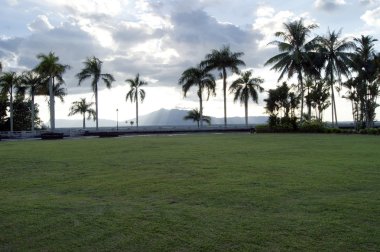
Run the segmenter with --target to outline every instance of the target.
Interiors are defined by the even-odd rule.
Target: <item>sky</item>
[[[84,97],[89,101],[95,101],[89,80],[79,85],[75,76],[82,68],[86,58],[94,56],[103,61],[103,72],[113,74],[116,80],[110,89],[106,89],[104,83],[99,83],[99,119],[116,120],[117,114],[121,122],[135,117],[135,105],[124,99],[129,88],[125,80],[134,77],[138,72],[142,79],[148,82],[145,101],[139,107],[139,114],[143,115],[162,108],[171,109],[192,109],[200,106],[194,89],[184,98],[178,80],[183,71],[200,63],[212,49],[219,49],[224,45],[229,45],[233,52],[244,52],[243,59],[247,65],[241,70],[253,70],[253,75],[265,79],[263,86],[267,91],[279,84],[278,80],[279,74],[264,66],[265,61],[279,52],[276,48],[267,44],[275,39],[274,32],[282,30],[283,23],[302,18],[308,23],[314,23],[319,26],[312,35],[324,35],[329,30],[342,30],[342,36],[350,38],[362,35],[371,35],[380,40],[380,0],[293,0],[289,1],[261,0],[134,0],[1,0],[0,19],[0,60],[3,64],[3,71],[22,71],[34,68],[38,63],[36,54],[53,52],[59,57],[61,63],[70,65],[71,69],[64,74],[68,94],[64,103],[56,101],[56,119],[66,119],[72,102]],[[223,118],[223,101],[222,82],[217,80],[217,95],[204,103],[204,114]],[[352,120],[351,104],[343,99],[338,99],[338,120]],[[265,104],[266,92],[259,95],[259,104],[250,103],[249,108],[249,116],[265,115]],[[244,116],[244,108],[239,103],[233,104],[233,95],[227,97],[227,116]],[[40,97],[36,100],[39,105],[41,118],[48,126],[49,116],[46,98]],[[331,109],[325,112],[324,120],[330,120]],[[230,75],[229,83],[238,77]],[[80,114],[69,119],[81,119]],[[380,51],[379,42],[375,48]],[[297,83],[294,79],[288,83]],[[342,89],[340,96],[345,95]]]

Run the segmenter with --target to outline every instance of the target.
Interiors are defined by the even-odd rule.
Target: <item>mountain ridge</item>
[[[189,110],[173,109],[165,109],[163,108],[158,110],[139,117],[139,125],[142,126],[197,126],[196,122],[188,120],[183,120],[184,116],[186,116]],[[56,123],[57,127],[62,128],[82,128],[82,120],[58,119],[57,118]],[[249,124],[263,124],[267,122],[268,118],[267,116],[251,116],[248,118]],[[117,122],[115,120],[99,119],[99,127],[116,127]],[[245,124],[245,118],[243,117],[233,116],[235,117],[228,117],[227,120],[228,124]],[[220,125],[224,124],[224,118],[211,117],[211,125]],[[136,122],[136,118],[132,118],[125,121],[118,121],[119,127],[130,126],[130,121]],[[86,121],[86,127],[95,127],[95,122],[91,120]]]

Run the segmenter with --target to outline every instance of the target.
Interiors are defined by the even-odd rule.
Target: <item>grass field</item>
[[[108,139],[79,139],[52,141],[32,141],[0,142],[0,251],[185,251],[380,251],[380,137],[356,135],[228,134],[215,135],[200,134],[199,135],[171,136],[128,137]]]

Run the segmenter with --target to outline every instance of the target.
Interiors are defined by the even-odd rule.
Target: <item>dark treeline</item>
[[[352,116],[356,129],[374,127],[374,121],[376,116],[375,111],[378,106],[377,99],[379,95],[380,73],[380,54],[375,51],[374,47],[377,40],[371,36],[363,36],[350,40],[346,38],[341,38],[341,31],[332,31],[328,30],[326,34],[321,36],[311,37],[311,32],[318,26],[314,25],[305,25],[302,19],[297,21],[284,24],[284,30],[276,33],[277,40],[270,43],[277,46],[280,53],[267,60],[266,65],[272,65],[271,69],[280,73],[279,81],[285,77],[289,79],[294,76],[298,79],[298,83],[290,87],[285,83],[274,90],[270,90],[266,108],[270,116],[270,124],[277,125],[300,122],[307,121],[314,119],[322,122],[322,112],[331,106],[331,121],[333,127],[337,127],[338,122],[336,100],[336,93],[344,92],[343,98],[349,99],[352,104]],[[297,118],[295,113],[287,113],[300,107],[300,116]],[[307,113],[303,110],[306,103]],[[296,93],[290,92],[292,88]],[[314,116],[311,110],[315,111]]]

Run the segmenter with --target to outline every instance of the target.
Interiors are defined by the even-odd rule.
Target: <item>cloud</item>
[[[310,17],[308,13],[297,14],[291,11],[287,11],[287,10],[276,12],[275,9],[269,6],[260,6],[256,12],[256,18],[253,23],[252,26],[253,31],[257,32],[262,34],[262,39],[258,42],[259,46],[259,49],[264,49],[268,47],[268,43],[275,40],[274,33],[283,29],[283,24],[288,22],[297,20],[303,17],[305,24],[314,24],[317,22]]]
[[[64,76],[70,93],[91,92],[86,84],[78,88],[75,75],[83,66],[82,62],[88,57],[95,56],[102,60],[104,71],[114,74],[117,81],[114,85],[125,85],[124,80],[129,76],[133,76],[138,72],[145,78],[152,80],[152,86],[163,86],[178,87],[178,78],[185,69],[199,63],[211,49],[219,49],[222,45],[229,44],[232,50],[246,52],[244,59],[248,65],[256,66],[263,56],[258,52],[257,43],[263,36],[258,32],[245,27],[243,28],[233,24],[219,21],[201,7],[212,3],[204,1],[193,1],[153,2],[141,0],[127,3],[123,1],[116,1],[108,6],[102,5],[102,1],[95,1],[93,6],[88,6],[88,12],[84,10],[88,1],[79,2],[58,0],[52,1],[42,0],[44,8],[55,10],[57,15],[46,14],[36,16],[28,26],[31,33],[26,36],[9,39],[0,38],[0,56],[2,60],[11,59],[13,63],[21,69],[29,69],[35,67],[38,62],[36,55],[40,53],[48,53],[52,50],[59,57],[61,62],[72,67]],[[121,13],[117,8],[128,4],[133,6],[135,13]]]
[[[15,6],[19,4],[19,1],[17,0],[6,0],[6,3],[10,6]]]
[[[345,0],[317,0],[314,2],[314,6],[318,9],[321,9],[327,11],[332,11],[336,9],[341,6],[345,5],[346,4]]]
[[[49,21],[47,16],[43,15],[38,15],[36,19],[32,22],[27,25],[28,29],[33,32],[39,32],[48,31],[54,28]]]
[[[380,2],[379,0],[360,0],[359,2],[363,5],[368,5],[379,4]]]
[[[367,25],[372,26],[376,26],[380,28],[380,7],[376,7],[378,8],[371,10],[367,10],[361,17],[361,18]]]

